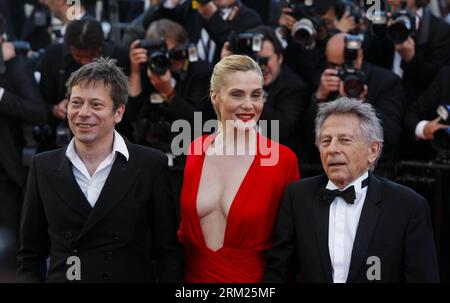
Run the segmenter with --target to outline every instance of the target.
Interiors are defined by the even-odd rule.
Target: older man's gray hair
[[[373,169],[381,154],[383,143],[383,130],[379,119],[376,114],[376,110],[371,104],[362,102],[358,100],[345,97],[341,97],[333,101],[319,105],[319,110],[315,122],[315,143],[318,148],[321,128],[326,119],[333,114],[344,114],[346,113],[353,114],[359,118],[361,127],[360,128],[360,134],[362,139],[368,144],[375,142],[380,142],[380,150],[376,160],[371,168]]]

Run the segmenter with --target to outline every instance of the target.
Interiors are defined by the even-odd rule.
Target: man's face
[[[104,144],[113,132],[115,125],[121,121],[125,108],[124,104],[120,105],[118,109],[114,110],[113,102],[110,95],[110,90],[101,83],[97,83],[94,85],[85,85],[72,87],[71,95],[69,101],[67,114],[69,126],[77,141],[84,144],[94,145],[95,144]]]
[[[270,41],[264,40],[261,51],[258,54],[259,57],[268,58],[267,65],[261,65],[261,69],[263,73],[264,81],[264,86],[268,86],[276,80],[279,75],[283,59],[282,55],[279,56],[275,53],[273,45]]]
[[[369,144],[365,142],[361,135],[360,128],[361,127],[359,118],[355,114],[346,113],[344,114],[333,114],[326,119],[321,128],[318,144],[322,165],[328,177],[337,187],[342,188],[351,183],[369,169],[371,164],[376,160],[379,150],[379,143],[376,142]]]
[[[81,65],[85,65],[92,62],[97,58],[100,56],[101,52],[100,50],[84,49],[79,49],[72,46],[69,47],[71,54],[73,58],[77,63]]]

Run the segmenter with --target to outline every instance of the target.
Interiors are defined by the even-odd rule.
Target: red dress
[[[184,247],[185,257],[185,282],[191,283],[214,282],[252,283],[262,281],[265,264],[265,251],[272,246],[273,229],[284,190],[288,184],[299,178],[297,159],[294,153],[288,148],[258,134],[258,141],[267,140],[269,146],[278,147],[279,155],[278,162],[272,166],[265,166],[263,160],[267,161],[271,156],[259,148],[250,167],[239,188],[229,210],[225,232],[223,246],[215,252],[206,246],[197,210],[197,197],[206,147],[202,149],[201,154],[192,155],[193,146],[198,143],[203,144],[207,136],[196,139],[191,145],[185,168],[181,198],[181,224],[178,233],[179,238]]]

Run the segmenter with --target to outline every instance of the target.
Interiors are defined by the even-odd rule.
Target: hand
[[[341,19],[335,21],[335,28],[344,33],[347,33],[355,29],[357,25],[353,16],[352,17],[348,11],[346,11],[342,17],[341,18]]]
[[[65,120],[67,116],[67,107],[68,101],[69,100],[65,99],[60,102],[52,107],[52,114],[57,118],[61,120]]]
[[[129,51],[130,62],[131,74],[140,74],[140,65],[147,62],[148,58],[147,50],[139,47],[139,40],[134,40],[130,46],[130,53]]]
[[[415,55],[415,44],[414,40],[410,37],[408,37],[408,39],[404,42],[400,44],[395,44],[395,48],[400,55],[403,60],[408,63],[412,60]]]
[[[211,18],[217,10],[217,8],[213,1],[211,1],[204,5],[199,2],[197,2],[197,10],[202,17],[207,20]]]
[[[149,69],[147,73],[149,77],[150,81],[153,86],[160,94],[163,99],[167,102],[169,102],[170,96],[173,96],[174,92],[174,87],[172,87],[172,76],[170,70],[167,70],[165,74],[163,75],[157,75],[156,73],[152,73]]]
[[[338,76],[338,71],[335,69],[326,69],[322,74],[319,86],[316,92],[316,98],[320,100],[328,98],[329,94],[333,92],[338,91],[340,86],[341,80]]]
[[[14,58],[16,56],[15,49],[13,44],[9,42],[5,42],[1,44],[3,56],[3,58],[5,62],[10,60]]]
[[[221,53],[221,59],[222,59],[229,56],[233,54],[233,52],[231,50],[231,46],[229,42],[227,42],[229,41],[225,42],[222,48]]]
[[[366,85],[364,85],[364,89],[363,91],[357,99],[362,101],[363,102],[365,101],[368,95],[368,86]],[[344,81],[341,81],[339,89],[339,95],[344,97],[348,97],[345,91],[344,86]]]
[[[431,121],[427,122],[425,126],[423,131],[425,139],[426,140],[433,140],[434,138],[434,134],[437,130],[442,129],[450,128],[450,125],[448,125],[440,124],[439,122],[441,118],[439,117],[437,117],[437,118]]]
[[[292,30],[293,27],[297,21],[296,20],[293,16],[290,15],[291,12],[292,14],[292,9],[290,8],[283,8],[282,11],[282,13],[279,19],[279,25],[282,27],[289,28],[287,29]]]

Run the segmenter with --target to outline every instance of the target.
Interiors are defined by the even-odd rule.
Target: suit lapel
[[[79,238],[81,237],[103,219],[123,198],[137,177],[138,171],[134,157],[134,155],[131,151],[129,144],[127,145],[130,155],[128,163],[126,159],[122,154],[117,154],[115,161],[98,199],[80,233]]]
[[[367,194],[361,214],[353,246],[352,255],[347,282],[354,282],[358,276],[363,266],[367,260],[367,251],[373,235],[380,212],[379,205],[378,205],[381,200],[381,186],[379,181],[371,174],[369,174],[369,180]]]
[[[332,267],[330,258],[329,254],[328,241],[329,215],[329,204],[324,202],[321,198],[319,192],[320,188],[325,187],[328,179],[324,176],[323,180],[321,180],[320,184],[315,194],[313,205],[314,218],[317,241],[324,276],[327,282],[332,283]]]
[[[74,177],[71,164],[69,160],[65,155],[65,149],[61,149],[60,160],[60,165],[58,170],[49,170],[46,172],[48,176],[48,180],[63,202],[64,202],[72,209],[84,218],[87,219],[92,209],[89,203],[86,199]]]

